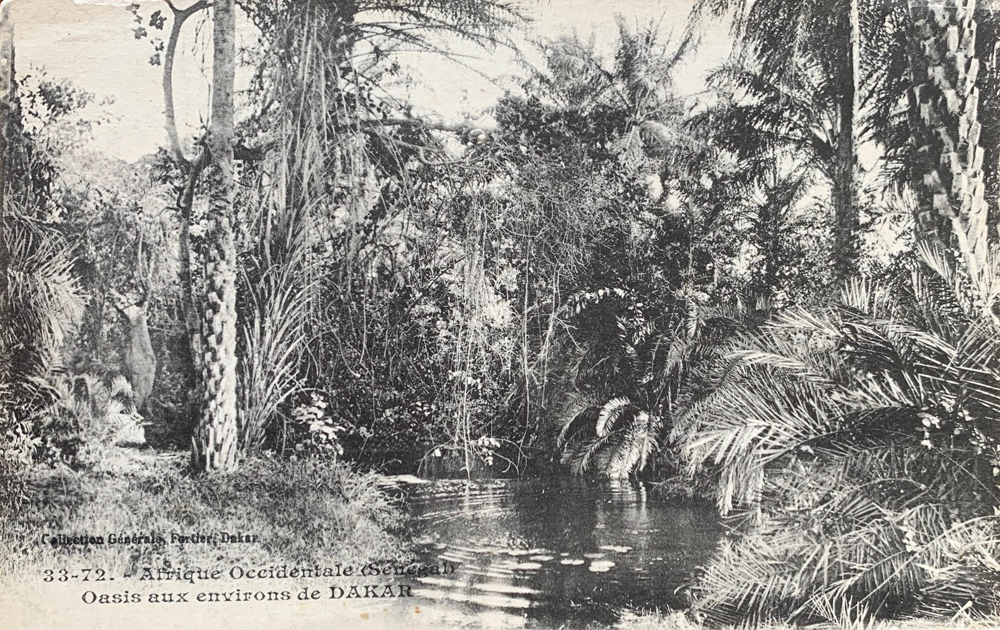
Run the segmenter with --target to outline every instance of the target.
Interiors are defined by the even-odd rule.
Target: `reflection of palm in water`
[[[457,564],[459,570],[452,576],[421,581],[415,595],[481,615],[484,608],[520,612],[546,626],[577,620],[603,618],[612,623],[623,606],[681,606],[675,591],[684,584],[693,569],[711,554],[720,534],[712,509],[673,505],[648,493],[646,487],[625,482],[595,484],[577,479],[467,482],[436,482],[411,489],[410,503],[416,528],[428,543],[428,555]]]

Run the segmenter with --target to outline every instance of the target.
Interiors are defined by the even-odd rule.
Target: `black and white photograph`
[[[1000,616],[1000,0],[0,0],[0,606],[5,630],[263,629],[628,630],[996,630]]]

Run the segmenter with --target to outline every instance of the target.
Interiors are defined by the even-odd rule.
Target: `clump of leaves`
[[[613,479],[625,478],[644,469],[650,457],[658,447],[657,436],[662,424],[661,418],[644,410],[625,397],[610,399],[596,412],[596,420],[593,416],[594,407],[590,407],[579,413],[563,426],[557,445],[563,448],[562,463],[569,464],[574,474],[583,474],[594,467]]]
[[[308,400],[294,407],[291,414],[291,421],[285,431],[286,447],[290,447],[295,456],[320,456],[336,462],[344,453],[342,439],[348,428],[344,423],[337,420],[329,414],[328,405],[325,396],[316,392],[310,392]]]
[[[699,608],[719,621],[782,619],[805,623],[850,609],[874,619],[912,614],[954,614],[955,609],[990,614],[998,605],[994,586],[1000,574],[1000,524],[992,509],[997,504],[995,419],[1000,409],[1000,326],[993,310],[998,297],[952,272],[943,257],[925,247],[918,263],[895,280],[879,283],[860,279],[846,286],[838,303],[817,313],[795,308],[776,317],[761,333],[744,339],[719,369],[713,391],[685,409],[675,429],[693,470],[715,473],[719,508],[745,517],[743,534],[707,566],[697,590]]]

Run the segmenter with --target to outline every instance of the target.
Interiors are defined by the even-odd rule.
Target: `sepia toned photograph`
[[[0,628],[7,630],[224,629],[837,630],[989,630],[1000,626],[1000,0],[0,0]]]

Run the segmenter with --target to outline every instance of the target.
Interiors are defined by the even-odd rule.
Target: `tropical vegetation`
[[[399,516],[367,471],[474,477],[562,474],[652,482],[677,495],[714,500],[731,531],[691,588],[691,617],[713,624],[834,623],[853,628],[901,617],[980,621],[1000,616],[1000,521],[998,515],[1000,377],[1000,14],[977,2],[880,0],[698,0],[683,30],[618,18],[610,46],[579,32],[527,44],[525,6],[498,0],[214,0],[161,11],[130,5],[138,56],[148,39],[162,77],[167,145],[133,164],[90,150],[94,95],[39,70],[19,76],[9,15],[0,19],[0,352],[0,492],[9,508],[3,538],[8,547],[46,515],[45,505],[67,478],[84,479],[60,522],[119,522],[88,504],[112,495],[154,515],[182,499],[201,511],[212,500],[249,492],[259,527],[286,542],[288,558],[307,558],[290,532],[304,523],[266,521],[300,501],[315,501],[338,527],[329,541],[360,525],[369,537],[337,553],[380,554],[398,532]],[[506,92],[483,117],[456,122],[421,113],[399,88],[413,78],[401,59],[412,52],[458,59],[452,43],[515,58]],[[199,134],[182,137],[174,74],[183,34],[195,23],[211,26],[211,109]],[[701,95],[684,94],[676,81],[710,29],[728,28],[733,52],[713,65]],[[237,51],[237,33],[254,45]]]

